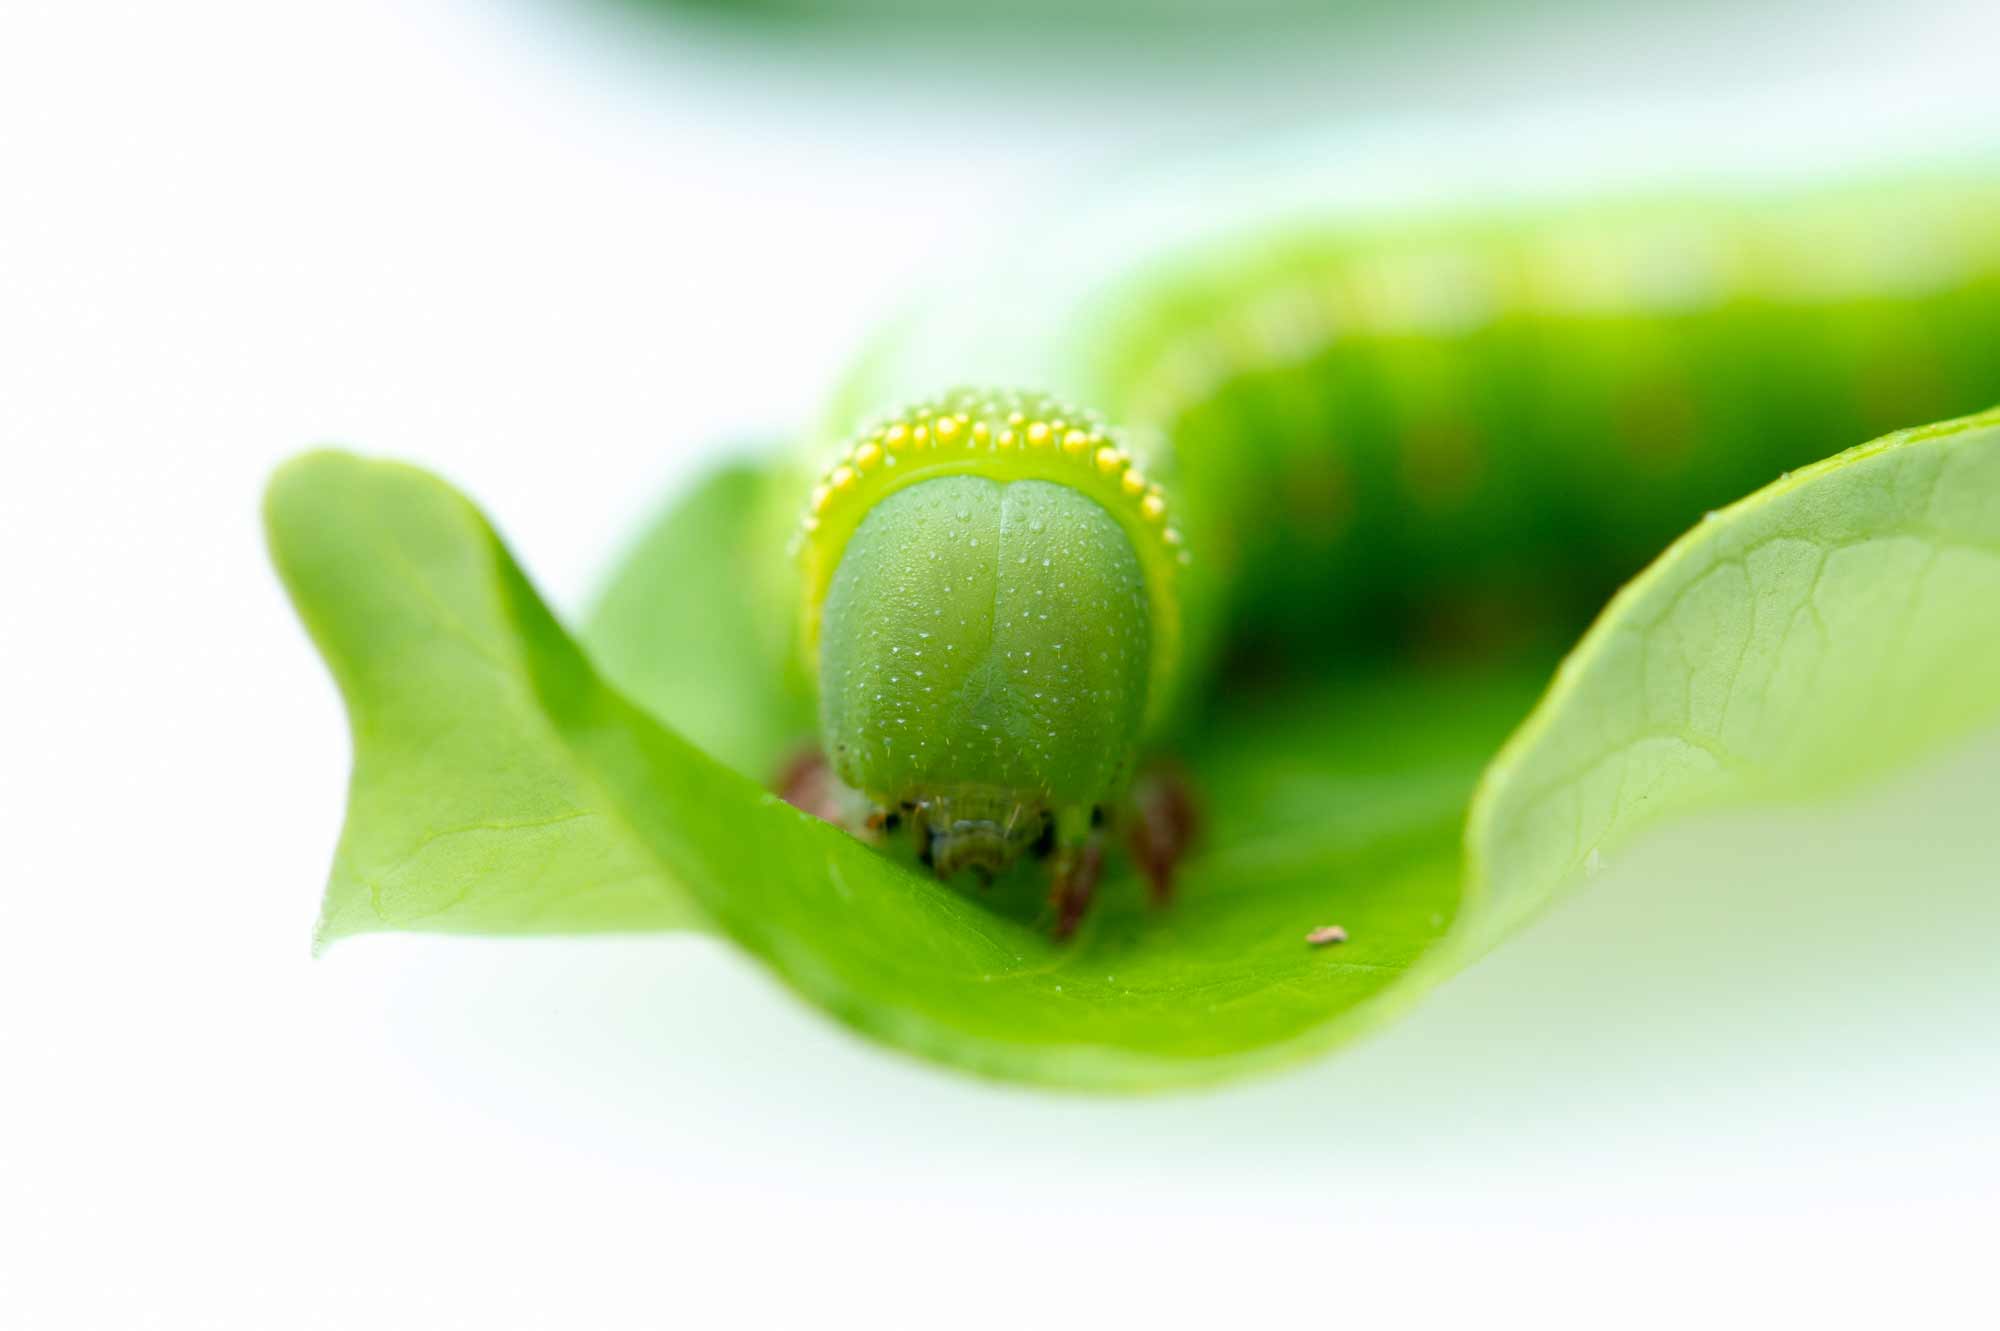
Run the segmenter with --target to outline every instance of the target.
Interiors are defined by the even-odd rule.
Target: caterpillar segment
[[[1126,805],[1142,742],[1179,665],[1179,579],[1192,560],[1166,488],[1116,431],[1086,409],[1029,391],[965,388],[912,404],[862,430],[820,474],[798,522],[804,589],[800,638],[817,681],[824,763],[840,786],[865,795],[880,833],[908,831],[917,858],[945,879],[966,873],[989,881],[1029,855],[1048,862],[1057,933],[1074,930],[1101,874],[1106,835],[1146,821]],[[1156,847],[1147,861],[1164,894],[1175,857]]]

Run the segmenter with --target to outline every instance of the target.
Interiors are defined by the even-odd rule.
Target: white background
[[[255,505],[268,468],[298,447],[331,441],[426,462],[484,502],[558,606],[574,610],[617,540],[704,451],[793,426],[866,331],[950,253],[1027,226],[1117,165],[1318,119],[1485,118],[1519,109],[1614,131],[1622,107],[1825,106],[1824,135],[1919,111],[1996,133],[1991,5],[1472,14],[1428,32],[1376,21],[1349,41],[1207,43],[1195,55],[1060,47],[994,56],[628,26],[582,3],[5,4],[0,28],[0,1327],[589,1327],[761,1320],[945,1324],[1553,1317],[1602,1325],[1665,1319],[1991,1324],[2000,1204],[2000,921],[1990,743],[1828,813],[1720,821],[1665,837],[1371,1044],[1287,1077],[1208,1095],[1125,1102],[1043,1096],[974,1084],[857,1043],[717,943],[675,938],[580,943],[363,938],[310,962],[306,942],[342,799],[347,744],[335,698],[263,563]]]

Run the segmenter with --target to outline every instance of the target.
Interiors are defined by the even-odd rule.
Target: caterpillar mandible
[[[1615,201],[1567,210],[1256,226],[1129,260],[1046,290],[1002,272],[992,302],[944,301],[863,363],[828,411],[833,457],[790,495],[797,559],[788,566],[805,664],[817,685],[825,760],[881,827],[910,821],[918,854],[941,874],[999,872],[1031,852],[1051,856],[1057,933],[1072,929],[1089,901],[1109,832],[1122,829],[1163,897],[1189,821],[1178,791],[1131,793],[1143,754],[1166,748],[1190,700],[1215,681],[1225,648],[1278,651],[1305,664],[1422,642],[1506,639],[1574,623],[1640,562],[1706,510],[1816,456],[1824,445],[1976,410],[2000,398],[2000,183],[1942,178],[1701,202]]]

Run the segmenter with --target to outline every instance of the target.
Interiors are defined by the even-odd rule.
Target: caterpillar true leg
[[[895,812],[872,809],[866,801],[839,781],[818,744],[804,744],[784,765],[772,785],[771,790],[793,807],[857,835],[877,840],[885,832],[894,830]]]
[[[1052,862],[1050,902],[1055,911],[1054,936],[1060,940],[1073,935],[1092,903],[1103,869],[1103,840],[1101,831],[1093,828],[1080,843],[1059,848]]]
[[[1126,843],[1133,862],[1146,878],[1153,903],[1162,907],[1170,903],[1173,896],[1175,871],[1194,840],[1199,824],[1197,804],[1190,783],[1176,767],[1159,766],[1141,777],[1132,791],[1126,823]]]

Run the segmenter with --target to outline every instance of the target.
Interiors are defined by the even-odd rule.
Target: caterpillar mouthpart
[[[916,816],[920,853],[940,878],[949,879],[969,869],[988,879],[1003,873],[1028,852],[1045,843],[1052,824],[1050,811],[1038,802],[1027,802],[986,791],[936,795],[919,806]]]

